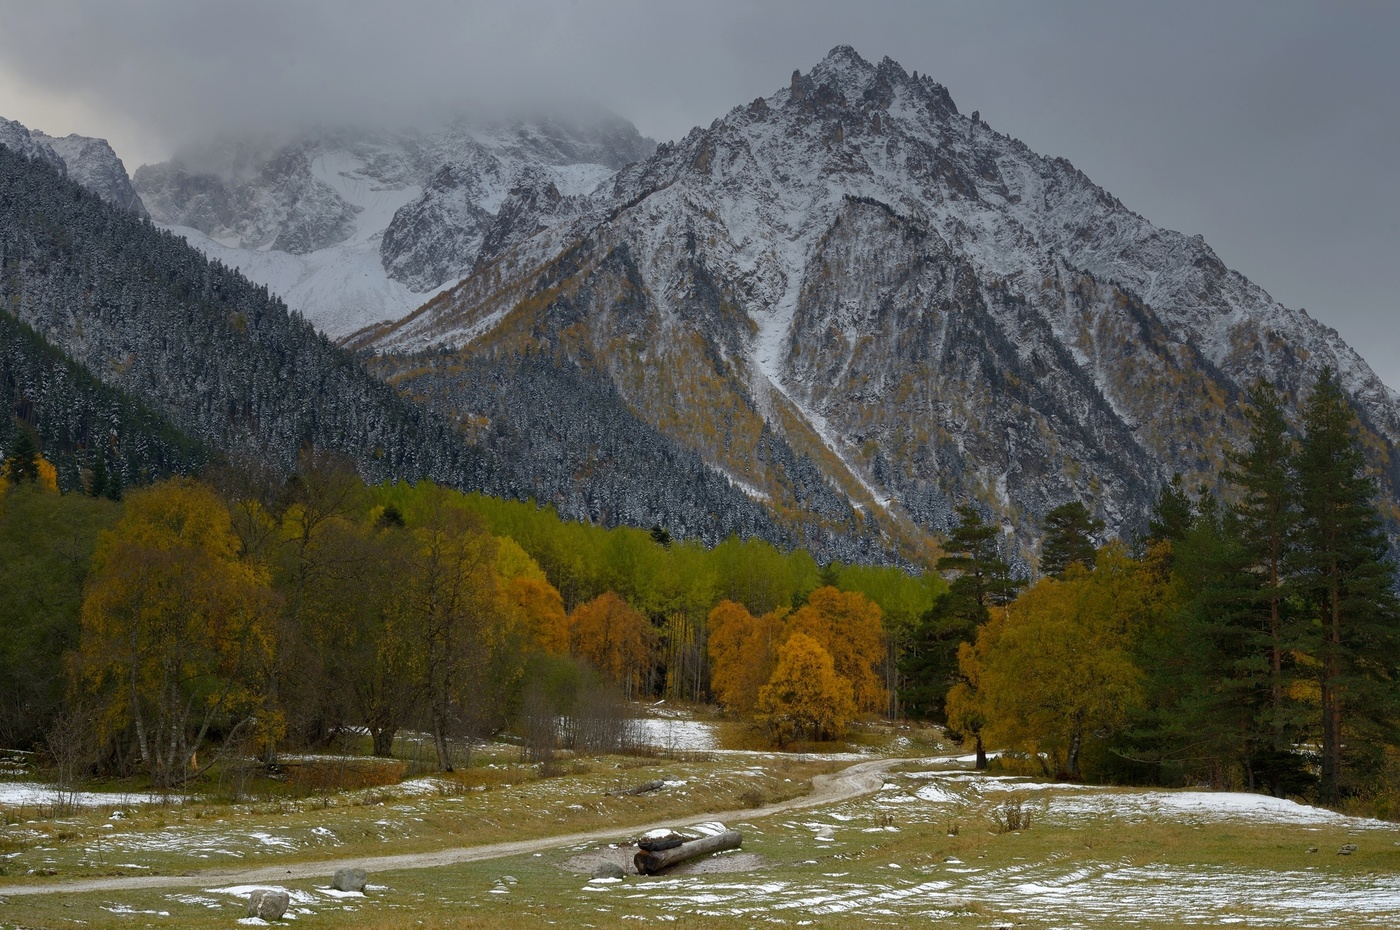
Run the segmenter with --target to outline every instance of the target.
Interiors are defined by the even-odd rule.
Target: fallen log
[[[652,852],[674,848],[683,844],[688,838],[673,831],[656,830],[644,836],[638,840],[636,845],[642,850]]]
[[[661,789],[665,784],[664,780],[654,780],[642,784],[629,789],[620,789],[608,792],[609,796],[631,796],[638,795]]]
[[[716,852],[740,848],[743,836],[737,831],[730,830],[724,832],[685,842],[672,848],[653,851],[640,850],[634,857],[634,864],[638,873],[644,875],[653,875],[679,863]]]

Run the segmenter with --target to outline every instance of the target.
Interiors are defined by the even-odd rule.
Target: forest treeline
[[[1249,436],[1231,456],[1220,496],[1205,487],[1191,494],[1177,477],[1161,491],[1145,536],[1130,547],[1117,540],[1096,549],[1090,541],[1098,527],[1082,504],[1072,501],[1047,515],[1041,577],[1033,586],[1012,578],[975,511],[965,508],[942,565],[958,574],[910,649],[909,672],[922,688],[912,699],[976,745],[1009,749],[1028,767],[1058,777],[1242,788],[1337,803],[1346,797],[1392,798],[1398,783],[1395,748],[1400,742],[1400,624],[1395,571],[1358,440],[1356,418],[1330,371],[1324,371],[1303,408],[1299,430],[1291,429],[1275,391],[1261,383],[1249,396]]]
[[[512,729],[542,759],[560,744],[621,735],[605,719],[617,702],[646,697],[709,700],[715,658],[708,633],[715,611],[792,614],[823,656],[863,668],[862,711],[889,712],[897,668],[884,633],[887,624],[915,624],[945,586],[933,573],[914,577],[894,567],[819,566],[810,554],[734,537],[713,547],[670,539],[664,529],[605,528],[562,520],[551,508],[458,492],[432,483],[365,485],[347,459],[307,449],[289,479],[272,467],[243,463],[126,490],[97,470],[84,473],[84,490],[59,493],[53,470],[24,432],[0,490],[0,590],[4,590],[7,636],[0,645],[0,737],[7,745],[34,746],[82,737],[90,765],[99,771],[147,773],[158,785],[179,785],[223,751],[260,754],[271,761],[282,748],[322,748],[351,728],[367,729],[376,753],[389,754],[395,735],[406,727],[431,733],[445,769],[476,739]],[[855,711],[812,730],[796,700],[773,698],[766,718],[776,739],[838,734]],[[844,612],[854,610],[870,620],[860,657],[843,652]]]
[[[15,747],[79,743],[92,771],[143,772],[159,785],[179,785],[227,750],[274,760],[280,750],[323,747],[354,727],[369,731],[375,753],[388,754],[400,730],[429,732],[445,768],[475,739],[510,731],[542,762],[560,745],[602,749],[616,744],[621,701],[664,697],[713,702],[760,727],[774,744],[839,737],[861,715],[913,716],[943,724],[978,750],[1003,749],[1008,764],[1063,778],[1237,787],[1337,801],[1391,792],[1400,727],[1396,579],[1357,439],[1355,417],[1330,374],[1323,375],[1293,429],[1271,389],[1260,385],[1250,396],[1250,435],[1231,458],[1221,494],[1167,484],[1141,539],[1101,542],[1102,526],[1083,502],[1069,501],[1045,516],[1037,579],[1013,577],[1004,533],[967,504],[935,564],[917,575],[894,568],[819,563],[808,553],[735,537],[712,547],[672,540],[664,529],[605,528],[562,520],[551,508],[449,490],[429,482],[365,485],[347,459],[306,449],[291,476],[251,462],[126,490],[96,469],[82,475],[84,490],[60,494],[54,471],[25,434],[0,483],[0,579],[7,634],[0,643],[0,740]]]

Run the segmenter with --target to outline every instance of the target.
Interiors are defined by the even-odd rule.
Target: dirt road
[[[654,829],[688,825],[714,820],[750,820],[790,811],[840,802],[880,790],[888,769],[908,759],[882,759],[855,764],[837,773],[813,777],[813,791],[804,796],[758,808],[712,812],[646,825],[609,828],[510,842],[418,853],[323,860],[239,870],[210,870],[184,875],[97,878],[33,885],[0,887],[0,898],[45,894],[271,883],[318,877],[328,879],[338,868],[355,867],[374,872],[426,868],[508,857],[586,843],[615,841]]]

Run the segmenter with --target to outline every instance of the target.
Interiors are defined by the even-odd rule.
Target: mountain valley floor
[[[656,743],[682,722],[672,748],[654,747],[645,755],[566,760],[548,779],[520,763],[516,746],[483,747],[464,771],[348,790],[301,788],[295,796],[230,803],[198,797],[161,805],[133,795],[89,795],[60,815],[37,794],[9,791],[1,837],[0,928],[224,927],[247,922],[245,900],[254,887],[285,887],[292,899],[288,915],[299,927],[482,928],[529,926],[628,926],[624,921],[694,927],[905,925],[930,919],[951,927],[1157,928],[1235,924],[1262,927],[1393,927],[1400,923],[1400,826],[1258,795],[1053,784],[1005,774],[974,772],[924,731],[868,730],[847,752],[784,754],[754,750],[676,748],[700,740],[732,744],[725,727],[672,715],[648,726]],[[593,863],[630,860],[629,843],[650,826],[718,820],[744,834],[743,848],[659,877],[589,878]],[[334,868],[358,862],[371,870],[366,894],[339,892],[329,886]],[[364,758],[324,756],[288,762],[347,770]],[[666,787],[637,797],[609,794],[659,778]]]

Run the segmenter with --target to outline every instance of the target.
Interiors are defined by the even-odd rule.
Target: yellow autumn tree
[[[857,709],[862,712],[879,712],[885,708],[887,696],[880,667],[886,655],[886,643],[880,607],[859,592],[843,592],[829,585],[813,591],[805,605],[790,616],[786,625],[786,634],[804,633],[814,639],[833,659],[836,674],[851,682]]]
[[[983,724],[981,731],[987,743],[1020,750],[1042,760],[1050,774],[1070,778],[1081,777],[1080,762],[1086,741],[1115,731],[1141,698],[1142,674],[1133,657],[1133,646],[1164,595],[1151,570],[1130,559],[1120,545],[1110,545],[1099,551],[1093,573],[1075,564],[1060,579],[1044,578],[981,628],[974,646],[965,646],[960,655],[960,668],[968,684],[958,686],[949,697],[950,722]]]
[[[836,673],[832,656],[813,638],[801,632],[791,634],[778,650],[777,663],[770,681],[760,689],[755,707],[755,718],[767,731],[771,740],[780,747],[793,739],[805,736],[818,740],[837,738],[843,734],[856,709],[852,686],[849,681]]]
[[[552,655],[569,655],[569,622],[560,593],[548,581],[519,574],[502,584],[502,611],[511,627],[519,632],[528,647]]]
[[[496,536],[497,552],[495,560],[495,569],[500,581],[507,582],[520,576],[538,581],[547,581],[546,574],[534,558],[529,555],[514,539],[508,536]]]
[[[655,660],[656,632],[648,619],[614,592],[608,591],[577,607],[569,620],[571,653],[584,660],[621,688],[626,698],[630,699],[640,693],[643,679]]]
[[[130,727],[143,763],[157,786],[172,787],[189,775],[196,752],[215,725],[225,732],[259,727],[265,735],[279,725],[275,715],[262,706],[262,680],[271,664],[277,603],[263,570],[241,558],[228,511],[210,490],[188,479],[174,479],[128,495],[123,520],[100,537],[84,602],[78,664],[81,679],[107,709],[105,723],[108,736]]]
[[[717,701],[733,714],[746,715],[752,711],[757,701],[759,691],[768,681],[776,664],[778,647],[783,637],[783,623],[788,611],[780,608],[755,618],[743,604],[724,599],[711,611],[708,618],[708,646],[711,668],[711,688]]]
[[[58,492],[56,468],[45,457],[36,454],[33,460],[34,470],[33,480],[37,486],[52,492]],[[5,495],[12,483],[12,476],[17,472],[16,465],[16,460],[13,458],[0,464],[0,499]],[[25,480],[22,476],[16,480]]]

